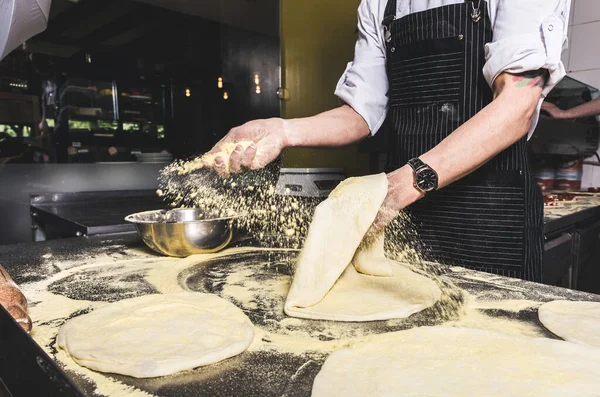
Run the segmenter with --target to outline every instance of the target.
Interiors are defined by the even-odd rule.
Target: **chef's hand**
[[[387,175],[388,181],[388,193],[371,228],[370,233],[374,234],[383,229],[397,217],[401,210],[424,196],[419,190],[414,187],[413,182],[413,172],[410,166],[406,165]]]
[[[16,321],[26,332],[30,332],[32,328],[32,323],[30,318],[27,313],[27,301],[25,297],[8,274],[5,269],[0,266],[0,303]]]
[[[278,118],[251,121],[241,126],[234,128],[203,157],[203,167],[212,168],[223,176],[240,173],[244,170],[256,170],[264,167],[277,158],[284,148],[288,146],[288,121]]]
[[[567,118],[568,116],[567,117],[568,112],[559,108],[555,105],[551,103],[547,102],[543,102],[541,109],[542,110],[548,113],[551,117],[559,119],[563,118]]]

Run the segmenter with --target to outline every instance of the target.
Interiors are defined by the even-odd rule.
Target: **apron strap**
[[[397,4],[397,0],[388,0],[384,13],[384,18],[382,24],[384,31],[384,37],[386,49],[386,52],[390,51],[395,52],[395,47],[393,43],[393,40],[391,28],[392,23],[396,18]]]
[[[390,26],[393,21],[396,17],[397,5],[397,0],[388,0],[384,13],[384,18],[382,22],[382,24],[387,32],[391,31],[390,30]]]
[[[390,73],[390,69],[391,65],[389,53],[394,46],[392,42],[393,38],[392,36],[391,25],[396,18],[397,4],[397,0],[388,0],[384,13],[384,18],[382,24],[384,31],[384,44],[386,48],[386,72],[389,77]],[[390,91],[385,94],[389,97]]]
[[[397,7],[397,0],[388,0],[385,10],[384,15],[386,17],[390,16],[394,16],[396,15]]]

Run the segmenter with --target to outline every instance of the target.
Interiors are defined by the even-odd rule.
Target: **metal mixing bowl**
[[[160,210],[141,212],[127,216],[125,220],[134,224],[145,243],[153,250],[164,255],[178,257],[186,257],[190,255],[216,252],[226,247],[232,239],[232,224],[234,217],[214,219],[204,219],[204,214],[198,209],[176,209],[174,210]]]

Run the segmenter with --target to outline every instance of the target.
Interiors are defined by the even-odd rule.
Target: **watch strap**
[[[414,158],[409,160],[408,159],[408,163],[411,168],[417,173],[421,170],[428,167],[428,165],[418,158]]]

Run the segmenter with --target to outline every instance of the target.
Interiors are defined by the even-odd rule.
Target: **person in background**
[[[588,117],[600,115],[600,98],[597,98],[591,101],[567,110],[562,110],[552,103],[546,102],[543,103],[541,109],[546,112],[552,117],[558,119],[571,119]]]
[[[335,147],[354,143],[377,133],[387,116],[393,128],[388,145],[388,193],[374,225],[379,229],[403,210],[411,216],[417,233],[421,252],[425,259],[540,282],[542,274],[543,237],[543,198],[527,163],[527,140],[536,126],[543,97],[566,75],[561,56],[566,40],[571,0],[362,0],[358,12],[358,36],[354,57],[339,82],[335,93],[344,105],[314,116],[290,120],[274,119],[252,121],[231,130],[210,152],[214,161],[205,165],[224,175],[262,167],[274,160],[287,147]],[[238,145],[232,153],[221,150],[221,145],[253,141],[251,145]]]

